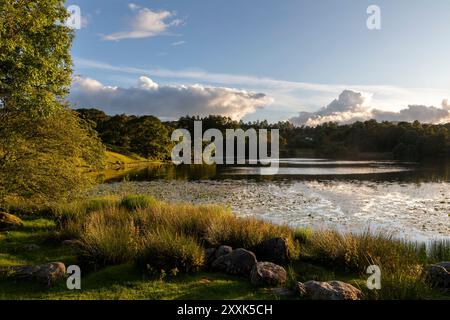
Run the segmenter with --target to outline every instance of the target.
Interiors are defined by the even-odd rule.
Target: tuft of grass
[[[79,246],[79,259],[86,265],[96,268],[108,265],[115,265],[131,261],[135,256],[137,247],[135,242],[137,231],[134,221],[127,211],[114,207],[109,207],[102,211],[95,212],[88,216],[84,223]]]
[[[130,195],[123,198],[120,203],[121,206],[131,211],[136,211],[134,210],[150,208],[153,206],[157,205],[157,201],[152,197],[143,195]]]
[[[402,268],[406,265],[414,265],[422,262],[426,260],[426,254],[422,246],[421,246],[394,239],[391,235],[378,234],[374,234],[369,231],[359,234],[342,234],[333,230],[331,231],[314,231],[309,239],[303,247],[302,253],[305,258],[318,262],[346,269],[346,270],[360,272],[364,273],[369,265],[377,265],[386,270],[394,270]]]
[[[110,208],[117,206],[118,198],[109,196],[111,197],[94,198],[84,201],[78,201],[57,205],[56,205],[51,209],[53,217],[58,227],[58,232],[60,239],[79,239],[83,231],[85,219],[93,212]]]
[[[364,286],[362,287],[368,299],[383,300],[418,300],[427,299],[433,296],[433,291],[430,285],[425,280],[422,266],[418,265],[414,266],[409,266],[405,265],[404,268],[385,272],[382,271],[381,278],[381,290],[369,290]]]
[[[204,250],[195,238],[180,234],[175,233],[169,230],[157,230],[147,234],[141,239],[140,248],[135,262],[138,266],[151,272],[161,273],[165,273],[169,272],[175,275],[179,272],[185,273],[198,271],[205,263]]]
[[[445,261],[450,261],[450,239],[442,239],[438,240],[435,240],[430,243],[428,247],[428,253],[427,251],[429,262],[431,263],[435,263]]]
[[[293,231],[293,235],[295,240],[299,242],[301,244],[305,244],[309,242],[311,238],[312,234],[312,232],[311,228],[307,227],[305,228],[298,228]]]
[[[298,255],[298,247],[292,231],[289,227],[276,225],[271,223],[251,218],[240,219],[232,216],[221,219],[220,223],[212,224],[208,229],[205,240],[212,246],[227,245],[237,248],[245,248],[251,250],[258,246],[262,242],[273,238],[282,237],[288,239],[289,253],[292,258],[296,258]]]

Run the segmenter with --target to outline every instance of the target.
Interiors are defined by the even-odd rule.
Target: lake
[[[280,167],[276,175],[266,175],[259,167],[249,166],[176,166],[169,164],[154,165],[117,174],[114,178],[108,179],[94,191],[98,195],[136,193],[150,194],[162,200],[205,204],[214,203],[221,204],[231,207],[236,215],[245,217],[251,216],[294,227],[309,227],[317,229],[330,228],[346,231],[359,232],[369,229],[374,232],[382,231],[404,239],[425,241],[437,238],[450,237],[450,165],[446,163],[427,165],[412,163],[389,161],[340,161],[324,159],[294,158],[279,159]]]

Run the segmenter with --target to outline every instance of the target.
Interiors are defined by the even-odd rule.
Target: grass
[[[174,277],[168,275],[164,278],[141,273],[131,262],[119,265],[106,267],[98,271],[82,272],[82,291],[71,291],[66,288],[64,282],[58,284],[54,287],[48,288],[29,282],[17,282],[4,279],[0,279],[0,299],[49,299],[53,300],[64,299],[90,299],[94,300],[139,299],[160,299],[164,300],[181,299],[193,300],[198,299],[270,299],[275,298],[263,289],[254,289],[246,279],[238,278],[217,273],[208,273],[202,272]],[[28,264],[35,265],[58,261],[62,261],[67,265],[79,263],[76,249],[70,246],[61,245],[60,241],[55,241],[55,234],[57,227],[54,221],[48,218],[35,218],[28,216],[22,216],[25,225],[21,230],[0,233],[0,266],[10,266]],[[28,244],[38,244],[41,248],[34,251],[24,251],[24,246]]]
[[[322,281],[339,280],[348,282],[361,289],[368,299],[450,299],[450,297],[428,286],[424,280],[422,269],[426,264],[447,260],[450,252],[449,241],[435,241],[427,248],[422,244],[399,241],[388,235],[374,234],[368,231],[361,234],[342,234],[335,231],[315,231],[308,229],[293,230],[287,227],[251,219],[238,219],[228,209],[218,206],[197,206],[186,204],[172,204],[141,196],[128,196],[124,198],[115,197],[99,198],[49,208],[46,216],[21,215],[25,225],[18,230],[0,234],[0,266],[43,263],[61,261],[67,265],[76,264],[81,265],[83,273],[82,291],[68,291],[63,282],[50,290],[28,282],[18,283],[0,279],[0,299],[271,299],[275,298],[266,290],[253,288],[247,279],[202,271],[204,260],[204,248],[223,244],[251,249],[263,241],[275,237],[287,237],[293,259],[287,267],[289,288],[296,282],[313,280]],[[365,285],[368,276],[364,270],[371,264],[378,264],[382,270],[382,290],[370,292]],[[60,244],[63,239],[79,239],[79,246],[75,247]],[[42,248],[29,252],[23,248],[28,244],[37,244]]]
[[[170,271],[175,269],[186,272],[200,269],[204,264],[203,249],[213,246],[229,245],[235,248],[245,248],[251,250],[265,240],[277,237],[284,237],[288,239],[291,256],[295,258],[298,254],[292,232],[289,228],[272,224],[254,219],[239,219],[228,210],[218,206],[197,206],[186,204],[168,204],[146,196],[132,195],[117,201],[109,200],[97,210],[90,211],[89,201],[87,205],[70,205],[65,208],[57,210],[59,233],[65,237],[71,235],[80,242],[80,261],[95,268],[135,261],[141,266],[149,266],[158,270]]]
[[[145,209],[156,206],[157,205],[157,201],[153,198],[149,196],[143,195],[128,195],[121,200],[120,205],[125,208],[131,211],[134,211],[138,209]]]
[[[159,273],[163,274],[167,272],[174,274],[181,272],[187,273],[199,271],[204,265],[205,261],[204,250],[195,238],[181,234],[174,233],[169,230],[162,230],[160,229],[147,234],[143,237],[141,245],[142,250],[139,250],[135,261],[138,266],[145,270],[146,269],[152,273]]]
[[[134,154],[130,154],[126,155],[118,153],[111,151],[106,151],[106,157],[105,161],[107,167],[120,166],[133,165],[144,162],[147,162],[148,160],[144,158]]]

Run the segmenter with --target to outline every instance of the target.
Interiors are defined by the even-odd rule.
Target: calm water
[[[323,159],[306,159],[290,158],[280,160],[280,169],[276,175],[266,175],[257,167],[236,166],[232,167],[155,165],[125,173],[107,181],[96,189],[96,194],[145,193],[164,200],[198,203],[218,203],[231,207],[238,216],[252,216],[295,227],[334,228],[344,231],[383,230],[396,236],[413,240],[426,240],[434,238],[450,237],[450,164],[435,164],[421,167],[417,164],[386,161],[335,161]]]

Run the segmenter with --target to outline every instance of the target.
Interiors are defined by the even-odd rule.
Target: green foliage
[[[130,195],[123,198],[120,203],[121,205],[129,210],[134,211],[138,209],[144,209],[149,208],[156,205],[157,204],[156,200],[152,197],[143,195]]]
[[[103,112],[95,109],[79,109],[77,111],[82,118],[90,121],[98,132],[102,140],[105,144],[109,145],[111,150],[115,150],[122,153],[134,153],[150,159],[159,160],[164,160],[170,158],[172,143],[170,139],[171,128],[162,123],[158,118],[151,116],[143,116],[139,117],[135,116],[117,115],[112,117],[108,116]]]
[[[104,151],[95,131],[66,106],[64,100],[71,83],[71,65],[70,48],[73,36],[73,32],[62,24],[69,15],[62,0],[41,0],[37,1],[19,0],[18,1],[0,1],[0,98],[0,206],[5,206],[9,200],[16,201],[17,199],[34,203],[46,203],[74,198],[79,195],[90,186],[93,181],[85,172],[98,168],[101,164]]]
[[[85,125],[70,109],[58,109],[46,117],[39,117],[31,119],[22,113],[6,119],[0,123],[0,142],[6,142],[0,145],[0,205],[5,203],[8,199],[13,201],[18,199],[42,204],[72,199],[78,197],[94,183],[94,177],[87,172],[96,169],[102,165],[104,150],[94,131]],[[0,108],[0,115],[6,110]]]
[[[93,122],[103,141],[112,148],[119,148],[124,152],[134,152],[149,158],[166,159],[170,157],[170,151],[172,144],[170,140],[170,133],[177,128],[186,129],[193,135],[195,121],[202,121],[203,132],[212,128],[220,130],[225,135],[226,129],[278,129],[280,134],[280,149],[282,153],[289,156],[297,150],[313,150],[313,155],[334,158],[374,157],[375,156],[401,159],[420,160],[428,158],[439,158],[450,157],[450,124],[427,124],[400,122],[401,123],[379,122],[373,120],[345,125],[338,125],[334,123],[327,123],[314,127],[295,127],[291,122],[279,122],[271,125],[267,121],[243,122],[234,121],[227,117],[211,115],[207,117],[190,116],[182,117],[177,121],[163,123],[151,116],[137,116],[118,115],[111,117],[96,109],[81,109],[77,110],[83,118]]]
[[[0,99],[2,107],[9,113],[1,114],[1,118],[10,116],[9,112],[17,111],[24,112],[28,115],[34,117],[49,114],[56,109],[60,109],[60,101],[68,92],[71,83],[72,65],[70,49],[74,33],[67,27],[62,24],[68,17],[68,13],[64,5],[65,1],[57,0],[18,0],[16,1],[0,1],[0,8],[0,67]]]

